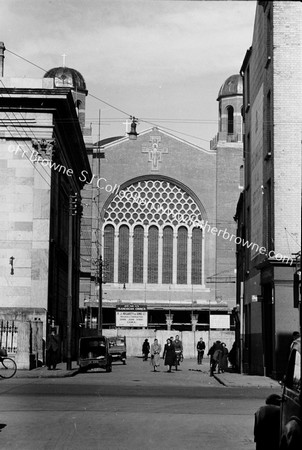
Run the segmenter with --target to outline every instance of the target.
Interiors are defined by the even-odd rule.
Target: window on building
[[[163,231],[163,259],[162,276],[162,280],[163,284],[172,284],[173,276],[173,229],[170,227],[165,227]]]
[[[144,251],[144,228],[141,226],[137,226],[134,228],[133,241],[133,283],[143,283],[143,273]]]
[[[113,225],[107,225],[104,229],[104,258],[103,265],[104,281],[107,282],[114,282],[114,237],[115,233]]]
[[[271,44],[272,38],[271,40],[272,34],[272,30],[271,17],[271,13],[269,9],[267,16],[266,31],[266,38],[267,54],[268,62],[271,57]]]
[[[241,106],[241,110],[239,111],[241,111],[240,120],[240,139],[238,140],[243,141],[244,129],[244,113],[243,106]]]
[[[269,91],[267,95],[266,110],[266,129],[267,145],[267,149],[266,156],[270,156],[272,151],[272,129],[271,110],[271,92]]]
[[[177,250],[177,284],[186,284],[187,282],[187,247],[188,233],[187,228],[183,227],[178,228]]]
[[[250,172],[251,152],[251,137],[249,132],[246,137],[244,148],[244,165],[245,173],[244,171],[245,177],[245,187],[249,186],[250,182],[250,178],[251,176]]]
[[[221,107],[221,103],[219,103],[219,132],[223,131],[222,130],[222,120],[221,116],[222,114]]]
[[[244,189],[244,166],[242,165],[240,165],[239,172],[239,189]]]
[[[155,226],[151,226],[148,231],[148,283],[158,283],[158,228]]]
[[[194,228],[192,232],[192,284],[202,284],[202,270],[201,272],[202,266],[202,230],[198,228]]]
[[[230,134],[234,134],[234,109],[232,106],[228,106],[227,109],[227,133]]]
[[[191,284],[191,274],[188,274],[188,267],[194,267],[194,284],[202,283],[202,259],[201,230],[194,231],[194,252],[188,253],[189,237],[196,223],[201,223],[203,218],[200,208],[192,196],[182,188],[169,181],[153,179],[141,180],[122,189],[113,199],[105,212],[104,222],[104,246],[109,248],[104,250],[105,259],[109,259],[110,265],[109,275],[111,281],[115,280],[121,283],[128,283],[173,284]],[[114,237],[115,230],[119,231],[118,238]],[[200,235],[200,243],[196,236]]]
[[[119,245],[118,268],[118,282],[121,283],[128,283],[128,279],[129,257],[129,230],[128,226],[124,225],[122,225],[119,229]]]
[[[272,211],[271,184],[271,180],[268,180],[265,187],[264,192],[264,203],[265,221],[264,225],[265,241],[265,246],[268,252],[269,251],[273,249],[272,241],[273,243],[272,236],[273,225],[272,220]]]

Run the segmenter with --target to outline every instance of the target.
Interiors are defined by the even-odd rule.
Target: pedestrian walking
[[[154,342],[151,346],[151,361],[150,363],[153,367],[155,373],[160,365],[160,360],[161,346],[158,342],[158,341],[155,337]]]
[[[228,350],[225,343],[221,343],[221,351],[219,355],[218,366],[218,373],[223,373],[227,370],[228,366]]]
[[[56,333],[56,328],[51,328],[50,333],[47,338],[46,353],[46,361],[48,369],[49,370],[53,369],[54,370],[56,369],[56,365],[57,365],[59,361],[60,339],[58,335]]]
[[[202,361],[204,356],[205,346],[205,342],[204,342],[202,337],[200,337],[200,339],[197,344],[197,362],[198,364],[202,364]]]
[[[208,354],[210,357],[210,376],[214,376],[213,375],[219,362],[219,358],[220,358],[222,351],[221,341],[216,341],[209,350]]]
[[[150,352],[150,345],[147,338],[146,340],[145,338],[145,340],[142,346],[142,352],[144,356],[144,357],[143,361],[147,361],[148,360],[148,356]]]
[[[221,361],[223,350],[223,348],[221,344],[221,341],[216,341],[215,350],[213,356],[212,374],[212,376],[214,372],[217,366],[218,366],[218,373],[221,373],[220,367],[219,365]]]
[[[176,335],[175,339],[173,343],[175,351],[175,366],[177,371],[177,367],[182,360],[183,354],[183,346],[182,342],[179,338],[179,335]]]
[[[171,339],[167,339],[167,342],[164,347],[164,351],[163,355],[164,361],[164,365],[169,366],[169,368],[167,372],[171,372],[171,368],[175,363],[175,349],[173,344],[171,341]]]
[[[210,376],[213,376],[214,368],[216,368],[212,366],[216,366],[214,364],[213,356],[215,352],[216,346],[216,342],[212,344],[212,345],[208,351],[207,355],[210,356]]]

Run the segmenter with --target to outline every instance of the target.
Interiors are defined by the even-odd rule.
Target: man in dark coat
[[[47,338],[46,352],[47,350],[46,358],[48,370],[49,370],[53,367],[54,371],[56,368],[56,366],[59,361],[59,357],[60,341],[59,337],[56,333],[56,328],[51,328],[51,331]]]
[[[142,352],[144,356],[144,359],[142,360],[147,361],[148,359],[148,355],[150,351],[150,345],[147,338],[146,340],[145,338],[145,340],[142,346]]]
[[[202,364],[202,360],[204,355],[205,347],[205,342],[204,342],[202,337],[200,337],[200,339],[198,343],[197,344],[197,351],[198,353],[197,358],[197,362],[198,364]]]
[[[213,376],[214,370],[216,366],[216,364],[213,358],[214,352],[215,354],[216,346],[216,342],[214,342],[212,346],[210,348],[207,354],[209,357],[210,355],[210,376]]]

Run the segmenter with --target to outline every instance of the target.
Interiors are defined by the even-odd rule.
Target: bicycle
[[[12,378],[15,374],[17,370],[17,366],[15,361],[11,358],[7,356],[7,351],[4,349],[0,349],[0,377],[6,379]]]
[[[175,369],[177,372],[177,366],[180,365],[180,362],[183,362],[183,355],[182,351],[178,350],[176,350],[175,353]]]

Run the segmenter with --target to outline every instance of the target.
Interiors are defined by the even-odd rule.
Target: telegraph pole
[[[101,337],[102,333],[103,318],[102,309],[102,285],[103,267],[102,256],[100,256],[99,261],[99,270],[98,274],[99,288],[99,296],[98,315],[98,333]]]

